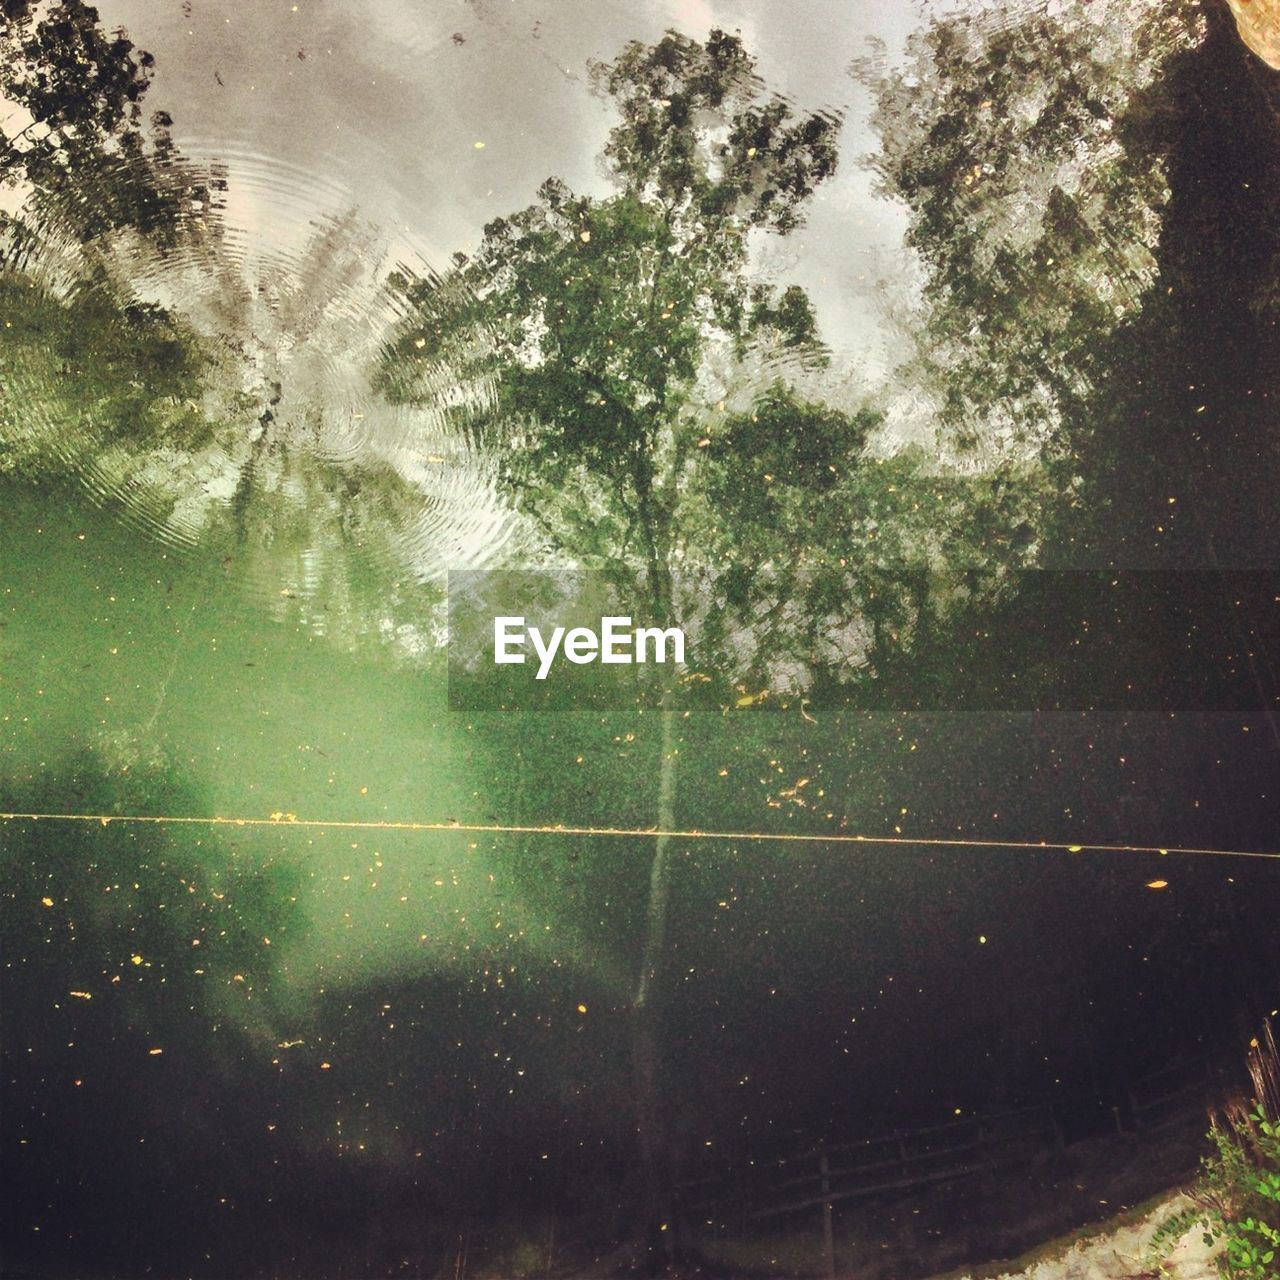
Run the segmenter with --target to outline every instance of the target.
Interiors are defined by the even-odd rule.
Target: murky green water
[[[1084,1222],[1119,1184],[1148,1195],[1195,1166],[1198,1110],[1180,1143],[1141,1131],[1143,1081],[1168,1064],[1229,1060],[1276,1000],[1275,295],[1280,159],[1275,80],[1224,20],[1187,5],[969,11],[781,6],[520,9],[384,5],[252,13],[198,1],[163,14],[121,3],[6,8],[0,86],[0,886],[3,916],[5,1267],[20,1276],[580,1276],[703,1267],[705,1274],[928,1274]],[[602,667],[590,703],[549,711],[451,687],[447,574],[576,566],[649,619],[688,624],[697,659],[612,695]],[[793,1192],[775,1161],[901,1129],[909,1140],[980,1120],[1014,1126],[1015,1211],[962,1171],[871,1195],[839,1182],[829,1256],[812,1159]],[[89,71],[111,66],[123,77],[86,97]],[[1048,1152],[1082,1161],[1066,1191]]]

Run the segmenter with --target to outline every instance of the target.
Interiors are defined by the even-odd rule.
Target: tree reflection
[[[854,68],[877,96],[875,122],[881,145],[872,162],[885,188],[911,211],[907,239],[926,270],[916,357],[902,372],[935,399],[944,443],[982,456],[1006,436],[1046,460],[1064,500],[1044,548],[1053,562],[1144,565],[1271,563],[1274,505],[1262,497],[1275,475],[1264,422],[1276,366],[1274,271],[1277,217],[1275,96],[1219,6],[1072,4],[1048,14],[947,16],[935,19],[910,38],[910,67],[893,71],[869,59]]]
[[[96,9],[77,0],[46,5],[30,0],[5,0],[0,35],[0,94],[13,111],[0,132],[0,188],[26,189],[29,204],[21,224],[29,235],[53,232],[84,243],[127,228],[168,247],[192,233],[209,211],[218,181],[182,162],[170,136],[171,118],[164,110],[146,116],[143,105],[154,73],[154,57],[136,47],[123,31],[105,32]],[[16,230],[14,221],[5,215],[6,230]]]
[[[25,483],[72,480],[165,543],[213,545],[239,579],[258,578],[278,609],[291,600],[310,626],[350,648],[391,636],[401,659],[419,662],[432,647],[432,605],[406,587],[441,572],[442,543],[482,558],[507,538],[509,523],[485,464],[445,437],[435,409],[393,407],[371,392],[366,374],[389,318],[379,307],[377,233],[351,212],[315,220],[304,243],[293,253],[268,242],[258,261],[226,221],[227,166],[194,163],[176,148],[165,111],[148,114],[155,64],[123,31],[107,32],[93,7],[71,0],[60,4],[9,3],[0,32],[0,96],[8,110],[0,140],[0,291],[7,326],[0,354],[0,475]]]
[[[799,383],[826,360],[806,293],[762,280],[751,262],[752,233],[788,234],[800,225],[808,201],[835,169],[838,115],[797,116],[792,105],[767,91],[740,39],[715,30],[704,44],[672,32],[652,47],[635,43],[593,76],[620,116],[603,154],[615,191],[605,198],[579,196],[552,178],[529,208],[488,225],[480,248],[442,277],[401,273],[391,281],[405,315],[385,354],[382,383],[398,399],[423,397],[450,368],[467,384],[492,388],[492,407],[461,422],[499,449],[503,485],[556,549],[607,574],[647,620],[662,626],[700,616],[700,669],[730,686],[724,697],[749,705],[775,692],[801,692],[822,670],[867,673],[875,649],[900,649],[928,605],[928,576],[868,578],[868,566],[928,566],[943,544],[1016,563],[1029,544],[1006,537],[989,547],[954,537],[958,528],[1025,526],[1033,491],[932,484],[909,454],[886,465],[867,458],[867,443],[883,418],[871,405],[833,406],[805,398]],[[638,1139],[646,1176],[649,1247],[656,1257],[677,1251],[668,1088],[660,1050],[663,962],[671,889],[671,839],[655,836],[642,954],[632,1002]],[[675,827],[679,728],[670,684],[663,691],[653,825],[662,833]],[[729,569],[708,586],[705,569]]]

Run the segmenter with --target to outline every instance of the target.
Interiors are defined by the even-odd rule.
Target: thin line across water
[[[1280,860],[1280,851],[1237,850],[1190,846],[1017,840],[944,837],[883,836],[843,833],[794,833],[584,826],[561,824],[523,825],[461,823],[453,821],[335,820],[305,819],[289,813],[263,818],[215,816],[138,815],[25,812],[0,812],[0,820],[72,822],[102,825],[123,824],[186,825],[431,832],[509,835],[548,835],[623,838],[659,838],[721,841],[927,847],[1040,851],[1182,855]]]

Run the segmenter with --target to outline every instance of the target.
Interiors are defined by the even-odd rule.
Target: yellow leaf
[[[41,898],[41,901],[43,906],[47,908],[53,907],[54,903],[53,899],[47,896]]]
[[[1153,890],[1160,890],[1166,888],[1168,885],[1168,881],[1161,879],[1157,879],[1147,883],[1146,887]]]

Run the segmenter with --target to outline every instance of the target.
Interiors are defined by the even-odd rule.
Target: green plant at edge
[[[1222,1125],[1215,1120],[1209,1135],[1216,1151],[1202,1160],[1202,1172],[1189,1194],[1195,1203],[1163,1224],[1154,1235],[1150,1246],[1157,1259],[1165,1260],[1176,1243],[1190,1228],[1203,1224],[1205,1245],[1224,1244],[1217,1260],[1219,1274],[1228,1280],[1276,1280],[1280,1275],[1277,1259],[1280,1255],[1280,1122],[1270,1119],[1258,1105],[1250,1114],[1241,1109]]]

